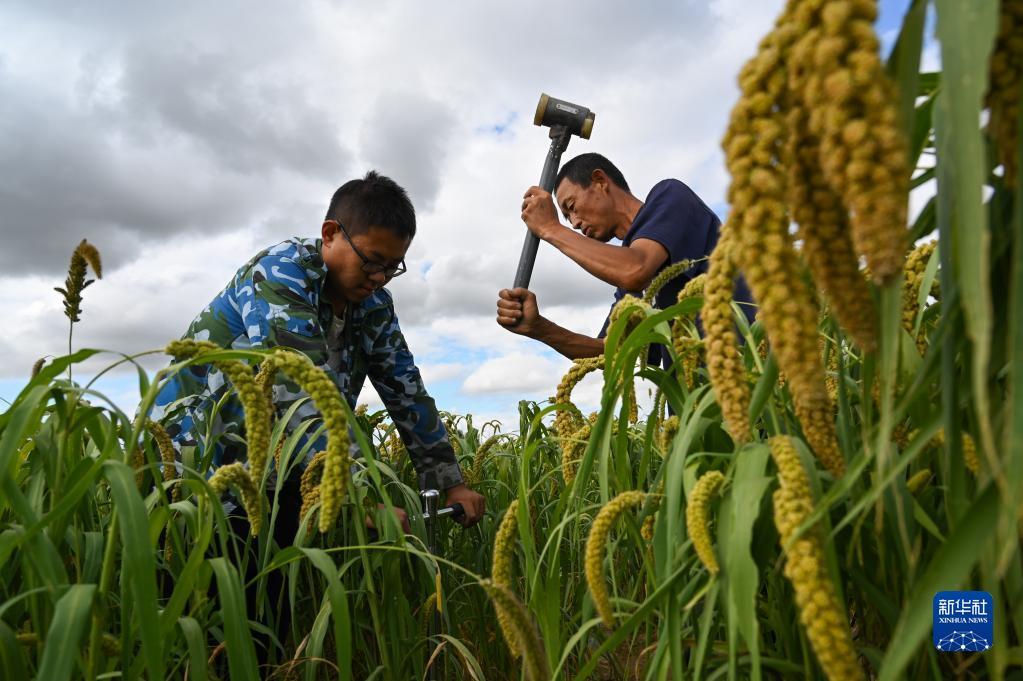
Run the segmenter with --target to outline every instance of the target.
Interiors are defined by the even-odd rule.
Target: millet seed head
[[[708,528],[709,522],[709,506],[711,501],[726,480],[720,471],[709,471],[699,478],[693,490],[686,508],[686,523],[688,533],[698,557],[711,575],[718,575],[720,568],[714,552],[712,539]]]
[[[616,519],[629,508],[641,505],[647,497],[646,493],[634,490],[621,493],[601,508],[594,520],[586,542],[585,557],[585,575],[592,599],[597,610],[605,625],[611,628],[614,624],[614,617],[609,595],[603,573],[603,563],[606,556],[609,533]]]
[[[813,501],[805,470],[790,438],[786,436],[776,436],[769,440],[771,454],[777,466],[780,486],[774,494],[774,515],[786,561],[784,573],[792,585],[801,622],[821,667],[829,679],[863,679],[844,609],[839,602],[825,562],[821,533],[815,528],[810,528],[797,538],[796,531],[813,514]]]
[[[515,639],[507,641],[510,650],[515,648],[522,659],[527,681],[546,681],[551,678],[546,654],[535,624],[526,607],[506,586],[484,579],[480,583],[491,599],[498,613],[503,613],[511,629],[515,631]]]
[[[512,578],[512,565],[515,552],[515,546],[517,531],[517,521],[518,499],[514,499],[508,507],[495,536],[491,575],[492,581],[513,591]],[[506,612],[500,609],[497,612],[499,624],[514,658],[520,655],[519,643],[516,639],[516,629],[510,621]]]

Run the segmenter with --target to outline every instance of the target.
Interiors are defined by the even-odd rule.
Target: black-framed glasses
[[[334,220],[347,241],[362,262],[361,270],[367,274],[373,274],[382,273],[389,279],[399,276],[407,271],[405,263],[403,259],[396,265],[386,265],[367,258],[358,248],[354,243],[343,224],[340,221]]]

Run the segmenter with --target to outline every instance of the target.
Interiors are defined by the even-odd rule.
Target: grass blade
[[[771,482],[771,478],[764,476],[770,451],[766,445],[759,443],[745,448],[738,458],[732,482],[732,490],[726,506],[721,509],[731,515],[729,535],[719,537],[719,546],[723,546],[724,558],[724,574],[727,584],[727,596],[730,617],[734,615],[738,629],[747,644],[751,657],[751,679],[760,679],[759,626],[756,615],[756,596],[759,585],[758,571],[751,552],[753,529],[761,508],[761,501]]]
[[[207,652],[204,632],[197,621],[190,617],[180,617],[178,623],[186,642],[189,659],[189,666],[188,670],[189,678],[198,681],[207,681]]]
[[[104,465],[104,475],[109,483],[121,532],[124,578],[122,582],[128,587],[135,616],[141,633],[142,651],[150,678],[159,679],[164,678],[163,641],[161,636],[156,587],[153,547],[149,539],[148,516],[146,509],[135,487],[134,472],[126,465],[118,461],[106,461]]]
[[[246,679],[255,679],[260,678],[257,667],[256,655],[250,630],[245,598],[240,577],[236,568],[224,558],[216,558],[209,561],[217,580],[217,588],[221,606],[221,615],[223,623],[231,678]]]
[[[905,136],[908,140],[913,130],[915,104],[918,88],[920,58],[922,47],[927,4],[926,0],[914,0],[905,16],[899,36],[893,48],[887,64],[889,73],[898,85],[900,118]]]
[[[938,148],[938,221],[951,224],[951,251],[961,296],[966,332],[972,343],[972,386],[983,451],[993,460],[995,448],[987,384],[991,349],[993,306],[988,278],[990,274],[990,234],[983,194],[987,174],[984,141],[979,124],[988,77],[988,65],[997,25],[997,3],[962,0],[936,0],[938,37],[940,41],[944,84],[939,92],[935,114],[935,125]]]
[[[337,574],[337,570],[331,558],[323,550],[303,548],[302,551],[310,561],[323,575],[327,584],[327,596],[329,600],[331,615],[334,625],[335,647],[340,680],[344,681],[351,679],[352,659],[352,627],[347,598],[344,587]]]
[[[29,679],[29,674],[25,665],[24,657],[13,631],[0,619],[0,677],[7,679]]]
[[[963,583],[989,543],[978,538],[990,536],[989,530],[997,520],[998,504],[998,495],[993,485],[989,485],[985,492],[971,506],[945,544],[939,548],[916,584],[891,637],[891,641],[898,641],[898,645],[891,645],[885,654],[879,673],[878,681],[894,681],[901,678],[905,668],[915,656],[919,654],[920,645],[930,629],[932,616],[931,602],[935,594],[941,590],[954,588]]]
[[[56,604],[53,619],[47,632],[37,678],[49,681],[62,681],[69,678],[80,649],[79,643],[84,633],[91,614],[93,600],[96,592],[96,585],[72,585]]]

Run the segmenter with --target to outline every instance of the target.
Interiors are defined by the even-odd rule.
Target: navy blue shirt
[[[714,213],[687,185],[676,179],[667,179],[656,184],[650,191],[642,207],[635,217],[622,243],[626,247],[638,239],[649,239],[657,242],[667,251],[668,257],[657,272],[682,260],[698,260],[710,255],[718,241],[720,221]],[[675,304],[679,292],[690,280],[707,271],[709,262],[703,260],[665,285],[655,297],[654,306],[663,310]],[[735,300],[751,302],[753,298],[741,276],[736,283]],[[662,359],[665,367],[669,360],[669,355],[658,347],[651,349],[650,363],[657,364],[657,359]],[[620,287],[614,293],[615,304],[629,293],[640,297],[641,292],[630,292]],[[752,323],[756,310],[753,305],[742,305],[748,320]],[[610,318],[608,314],[598,337],[605,337]]]

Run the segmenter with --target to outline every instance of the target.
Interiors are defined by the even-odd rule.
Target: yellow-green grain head
[[[593,523],[587,539],[585,553],[585,570],[586,580],[595,606],[605,625],[611,628],[614,624],[614,615],[603,571],[603,565],[606,555],[610,531],[616,519],[627,509],[641,505],[647,497],[646,493],[634,490],[621,493],[600,509]]]
[[[863,672],[859,665],[845,610],[839,601],[827,567],[823,546],[825,539],[816,527],[797,535],[797,530],[813,514],[814,506],[807,475],[792,440],[786,436],[776,436],[769,440],[771,454],[778,468],[779,489],[774,493],[774,520],[780,535],[780,543],[786,558],[784,573],[792,585],[801,622],[821,667],[829,679],[864,679]]]
[[[718,471],[709,471],[699,478],[693,490],[686,509],[686,522],[688,533],[698,556],[711,575],[718,575],[720,568],[714,552],[713,543],[709,529],[709,507],[712,500],[725,481],[723,474]]]

